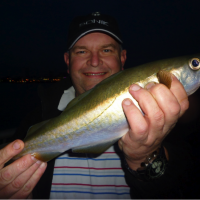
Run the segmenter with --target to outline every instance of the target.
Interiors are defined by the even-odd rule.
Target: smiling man
[[[106,78],[122,70],[126,60],[126,50],[122,50],[118,42],[114,39],[108,35],[104,33],[94,32],[96,33],[90,33],[80,38],[70,50],[70,51],[64,54],[64,59],[68,67],[68,72],[70,75],[76,92],[76,96],[77,96],[88,90],[92,88],[97,84]]]
[[[20,140],[16,140],[0,151],[0,198],[26,198],[31,196],[33,189],[33,198],[46,198],[61,199],[69,198],[104,199],[149,198],[178,198],[182,197],[180,191],[180,180],[181,175],[186,174],[189,167],[185,162],[192,164],[191,158],[187,152],[187,146],[167,144],[163,142],[166,137],[189,106],[187,95],[183,87],[174,76],[170,90],[162,84],[149,83],[144,89],[136,85],[132,85],[129,90],[130,94],[137,100],[144,113],[144,116],[133,103],[130,99],[126,99],[121,103],[129,125],[129,129],[123,137],[101,155],[89,154],[76,154],[69,151],[47,163],[42,163],[30,155],[27,155],[4,167],[4,164],[23,149],[24,143]],[[17,133],[14,137],[16,139],[23,139],[26,134],[27,129],[34,124],[47,119],[58,116],[66,107],[72,99],[89,90],[106,78],[122,70],[123,70],[126,59],[126,50],[121,49],[123,44],[117,23],[111,16],[101,14],[97,12],[90,15],[77,17],[71,22],[69,33],[67,51],[64,55],[64,59],[67,65],[67,70],[71,77],[73,85],[69,88],[64,89],[60,86],[62,82],[53,89],[49,90],[48,96],[45,91],[41,94],[42,104],[40,108],[30,115],[22,126],[27,127]],[[144,161],[146,165],[141,172],[139,169]]]

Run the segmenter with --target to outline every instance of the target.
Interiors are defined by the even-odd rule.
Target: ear
[[[69,52],[65,52],[67,53],[64,53],[64,60],[67,65],[67,73],[69,73]]]
[[[127,51],[126,50],[122,50],[121,53],[121,58],[122,70],[124,70],[124,66],[127,56],[126,55]]]

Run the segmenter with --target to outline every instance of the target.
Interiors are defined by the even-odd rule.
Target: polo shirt
[[[117,143],[108,149],[108,150],[101,154],[78,154],[70,152],[62,155],[58,157],[55,161],[54,169],[53,174],[53,178],[51,188],[50,198],[55,199],[67,199],[65,198],[77,199],[130,199],[130,189],[125,180],[125,175],[123,170],[121,166],[121,159],[122,153],[119,149]],[[58,110],[63,111],[66,107],[69,102],[75,97],[75,91],[72,85],[68,90],[65,90],[61,98],[58,106]]]

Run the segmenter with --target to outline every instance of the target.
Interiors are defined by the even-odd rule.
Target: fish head
[[[188,96],[194,93],[200,86],[200,54],[190,57],[188,57],[185,59],[184,60],[181,67],[177,68],[172,72],[178,79],[183,85]]]

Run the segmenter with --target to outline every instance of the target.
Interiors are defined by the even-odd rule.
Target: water
[[[15,128],[19,126],[20,122],[24,119],[29,112],[39,105],[40,101],[39,97],[37,93],[37,89],[40,83],[0,83],[0,92],[1,90],[0,99],[0,131],[2,130]],[[47,83],[50,85],[56,83]]]

